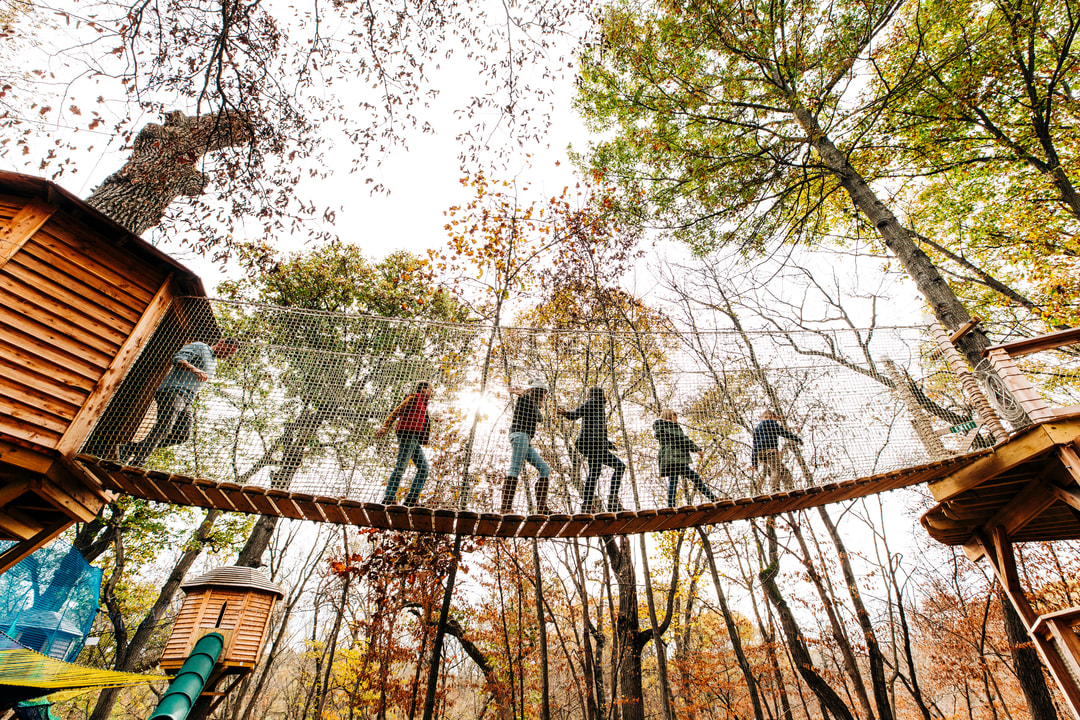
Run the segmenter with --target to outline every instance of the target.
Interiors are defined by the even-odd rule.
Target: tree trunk
[[[867,610],[861,596],[845,545],[825,507],[818,507],[819,515],[825,525],[836,550],[855,613],[866,643],[875,703],[879,720],[893,720],[892,708],[885,676],[885,662]]]
[[[262,564],[262,557],[275,531],[279,518],[272,516],[261,516],[252,529],[244,546],[241,550],[235,564],[241,567],[259,568]]]
[[[768,598],[777,612],[794,666],[808,686],[831,716],[839,720],[856,720],[843,700],[823,677],[817,672],[803,635],[793,614],[780,591],[775,579],[779,572],[779,563],[775,525],[775,521],[771,517],[767,523],[767,534],[769,565],[761,571],[759,578]]]
[[[803,565],[823,604],[832,632],[834,643],[840,651],[846,671],[854,686],[855,696],[866,718],[873,720],[874,715],[851,644],[837,615],[834,602],[814,565],[810,551],[799,526],[792,518],[791,523],[792,532],[799,544],[803,557]]]
[[[1030,637],[1022,621],[1002,591],[998,589],[998,598],[1002,611],[1004,624],[1009,643],[1014,669],[1026,699],[1032,720],[1057,720],[1057,713],[1045,677],[1041,661]]]
[[[617,539],[609,537],[604,539],[604,544],[619,591],[618,611],[616,625],[617,657],[621,703],[620,707],[623,720],[645,720],[643,692],[641,650],[644,644],[640,639],[638,602],[636,594],[637,586],[630,545],[626,536],[621,536]]]
[[[446,625],[446,633],[456,638],[460,646],[481,671],[487,681],[491,695],[495,700],[497,712],[500,720],[514,720],[514,716],[511,706],[506,702],[507,693],[501,691],[498,673],[486,655],[465,634],[464,629],[456,619],[449,618]]]
[[[549,679],[548,669],[549,665],[546,619],[545,612],[540,557],[538,549],[538,541],[533,537],[532,542],[532,550],[534,565],[534,584],[541,662],[541,707],[540,720],[550,720]]]
[[[847,191],[854,204],[876,228],[887,246],[899,260],[903,268],[912,278],[937,319],[945,328],[954,331],[971,319],[969,314],[926,253],[919,248],[911,231],[902,225],[888,207],[878,198],[864,178],[848,161],[847,157],[839,151],[821,128],[813,114],[792,94],[789,99],[791,112],[806,133],[825,166]],[[973,368],[982,360],[981,351],[989,346],[989,341],[980,329],[974,328],[958,341],[959,348]]]
[[[138,236],[160,223],[169,205],[180,196],[195,197],[203,193],[209,181],[209,177],[195,168],[201,158],[206,153],[245,143],[253,137],[251,129],[243,116],[234,112],[190,117],[179,111],[166,113],[164,125],[149,123],[136,136],[129,159],[121,169],[104,180],[85,201],[89,204]]]
[[[647,556],[647,548],[644,534],[639,534],[645,580],[647,607],[654,647],[657,659],[657,671],[661,700],[661,716],[666,720],[673,720],[673,714],[671,700],[672,695],[667,668],[666,648],[663,643],[663,630],[658,624]],[[675,560],[673,570],[672,585],[669,595],[669,603],[666,620],[670,622],[672,607],[677,590],[679,563],[679,556],[684,535],[681,531],[679,537],[675,551]]]
[[[702,541],[719,604],[728,634],[739,666],[747,686],[753,708],[755,720],[765,720],[758,692],[758,686],[748,659],[745,654],[735,621],[730,611],[721,585],[713,551],[710,541],[702,528],[698,526],[697,531]]]

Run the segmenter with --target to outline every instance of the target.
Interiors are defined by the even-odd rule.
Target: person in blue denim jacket
[[[218,361],[232,356],[238,349],[238,341],[233,338],[223,338],[211,345],[201,342],[193,342],[186,345],[173,356],[171,369],[154,393],[157,412],[155,425],[142,441],[118,445],[117,451],[118,459],[121,464],[141,466],[155,449],[185,443],[190,437],[193,421],[192,404],[206,383],[215,376]]]

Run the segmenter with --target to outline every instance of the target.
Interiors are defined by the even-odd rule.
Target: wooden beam
[[[1047,622],[1054,621],[1060,621],[1071,627],[1080,622],[1080,607],[1070,607],[1065,609],[1041,615],[1032,628],[1032,632],[1036,634],[1044,631],[1043,627]],[[1046,629],[1045,633],[1050,633]]]
[[[123,344],[58,442],[57,449],[62,456],[70,458],[81,446],[87,435],[102,413],[145,343],[150,338],[173,301],[172,278],[171,273],[164,281],[136,324],[131,334]]]
[[[965,323],[955,332],[948,338],[950,342],[955,345],[957,341],[977,326],[982,320],[980,317],[975,317]]]
[[[9,505],[0,511],[0,528],[9,535],[20,540],[26,540],[33,537],[47,525],[30,517],[18,508]]]
[[[35,197],[30,200],[12,219],[6,227],[0,229],[0,267],[4,266],[34,235],[57,210],[57,206]]]
[[[3,573],[58,536],[65,530],[74,523],[68,519],[48,526],[32,537],[17,543],[0,554],[0,573]]]
[[[57,461],[45,475],[42,488],[43,496],[50,500],[54,506],[62,509],[74,519],[81,522],[87,522],[95,517],[104,505],[111,497],[90,473],[75,473],[65,464]]]
[[[33,489],[34,485],[39,482],[36,478],[24,477],[16,481],[8,483],[0,488],[0,510],[8,504],[29,490]]]
[[[1000,507],[996,513],[981,526],[988,532],[992,532],[1001,527],[1007,536],[1011,536],[1034,519],[1057,500],[1052,490],[1052,485],[1041,477],[1029,482],[1011,499]]]
[[[33,473],[44,474],[53,465],[54,457],[51,452],[47,453],[29,448],[21,445],[0,439],[0,463],[8,465]]]
[[[985,357],[993,350],[1002,350],[1012,357],[1017,357],[1045,350],[1054,349],[1080,342],[1080,327],[1065,330],[1010,342],[989,347],[982,352]]]
[[[1060,500],[1076,510],[1080,511],[1080,493],[1075,490],[1067,488],[1062,488],[1050,483],[1049,490],[1056,499]]]
[[[1025,591],[1020,583],[1011,541],[1003,527],[999,526],[991,531],[990,540],[992,544],[990,546],[991,552],[987,555],[1006,593],[1028,628],[1032,627],[1037,617],[1028,600]]]
[[[943,503],[1033,458],[1054,447],[1056,443],[1046,430],[1044,425],[1038,425],[1013,438],[1003,445],[995,448],[992,454],[979,459],[939,480],[928,482],[928,488],[938,503]]]

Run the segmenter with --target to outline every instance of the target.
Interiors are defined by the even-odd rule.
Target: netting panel
[[[140,461],[147,467],[206,478],[368,502],[382,502],[400,447],[394,431],[378,439],[375,431],[421,380],[431,383],[432,440],[423,451],[431,469],[418,500],[428,507],[498,512],[510,458],[508,431],[515,401],[506,390],[540,377],[550,388],[532,445],[552,470],[548,506],[552,512],[576,512],[581,508],[589,463],[574,446],[583,422],[560,418],[555,408],[578,408],[592,386],[605,389],[605,428],[614,454],[627,468],[615,499],[627,510],[668,506],[669,481],[659,475],[654,424],[663,407],[677,411],[682,429],[704,452],[692,460],[710,491],[720,499],[868,476],[934,460],[912,428],[911,419],[894,386],[899,377],[952,453],[962,449],[964,435],[944,430],[971,419],[972,411],[922,327],[796,333],[715,331],[639,333],[630,328],[538,329],[442,324],[322,313],[224,301],[210,301],[219,328],[193,327],[180,300],[175,321],[164,322],[135,365],[83,449],[90,454]],[[182,411],[159,390],[177,352],[197,338],[212,344],[218,333],[238,339],[238,353],[219,362],[215,375]],[[790,477],[764,461],[751,468],[752,433],[764,409],[778,409],[782,423],[804,442],[781,441],[779,460]],[[512,505],[515,512],[534,511],[536,471],[527,465]],[[154,434],[157,418],[173,414],[173,424],[141,458],[131,449]],[[678,481],[675,505],[702,501],[691,482]],[[612,468],[604,468],[597,490],[601,510],[606,508]],[[402,502],[413,482],[415,467],[408,466],[395,499]]]
[[[65,542],[56,541],[31,555],[0,575],[0,631],[23,647],[34,650],[57,660],[70,661],[77,657],[98,613],[98,599],[103,571],[88,564],[80,553]],[[0,552],[15,544],[10,541],[0,541]]]

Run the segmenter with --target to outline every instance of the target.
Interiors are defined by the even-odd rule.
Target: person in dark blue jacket
[[[765,473],[771,480],[771,490],[774,492],[781,488],[790,490],[793,486],[793,479],[791,473],[783,464],[779,447],[779,439],[783,438],[799,444],[803,442],[800,437],[783,426],[776,413],[767,409],[761,416],[761,422],[753,429],[751,463],[755,469],[760,461],[764,465]]]
[[[585,403],[573,410],[558,409],[557,413],[571,420],[582,419],[581,430],[574,447],[585,457],[588,464],[588,472],[583,492],[583,513],[591,513],[596,511],[595,491],[604,465],[612,467],[613,471],[607,504],[608,512],[614,512],[621,509],[618,494],[623,474],[626,466],[611,450],[612,445],[608,439],[605,408],[605,398],[603,388],[593,387],[588,390]]]

